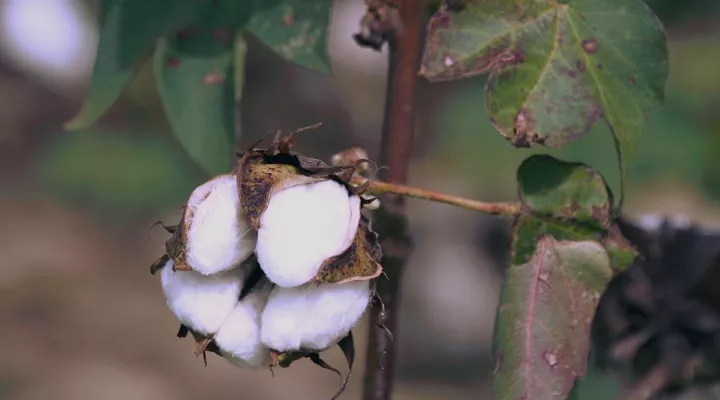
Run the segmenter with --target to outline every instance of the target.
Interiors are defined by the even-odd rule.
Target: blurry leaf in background
[[[199,2],[188,0],[104,0],[101,6],[99,22],[100,30],[98,48],[88,94],[79,114],[64,125],[65,129],[72,130],[84,129],[90,126],[110,108],[120,96],[144,57],[150,50],[155,39],[192,21],[197,12]]]
[[[479,2],[466,5],[460,12],[439,12],[431,20],[421,73],[431,80],[445,80],[471,76],[491,70],[487,85],[485,102],[491,119],[496,128],[516,146],[527,147],[535,143],[553,147],[561,147],[583,135],[602,117],[608,123],[616,140],[623,174],[627,172],[627,163],[643,130],[648,111],[660,105],[664,98],[664,87],[668,72],[668,53],[665,32],[652,12],[639,0],[569,0],[561,3],[532,1],[517,2]]]
[[[189,155],[208,175],[213,176],[230,171],[231,159],[234,148],[235,92],[234,75],[232,67],[234,57],[233,48],[234,34],[228,30],[227,36],[219,37],[212,32],[200,31],[186,37],[165,39],[158,42],[153,59],[154,71],[158,89],[165,110],[165,114],[175,136]]]
[[[666,27],[689,22],[694,18],[703,18],[716,13],[720,12],[720,3],[716,0],[644,0]]]
[[[477,104],[483,101],[484,77],[466,80],[463,86],[438,109],[437,131],[443,133],[437,140],[439,155],[447,167],[460,174],[472,174],[476,186],[487,196],[490,192],[505,198],[514,197],[515,186],[514,179],[515,170],[527,155],[541,153],[550,154],[571,161],[581,161],[591,165],[601,172],[615,194],[619,189],[619,178],[615,159],[607,155],[613,151],[614,144],[606,126],[596,126],[586,135],[561,149],[542,148],[524,149],[515,149],[499,136],[485,115],[477,112]],[[627,184],[630,191],[639,184],[660,180],[676,180],[694,183],[698,188],[705,165],[713,164],[709,156],[712,149],[708,128],[694,116],[683,96],[675,91],[669,91],[663,108],[651,113],[630,164]]]
[[[711,34],[683,40],[672,43],[670,47],[670,57],[672,68],[671,76],[668,82],[668,87],[682,94],[685,101],[699,114],[703,112],[716,112],[718,96],[720,92],[720,76],[717,72],[720,68],[720,31]]]
[[[332,4],[332,0],[284,0],[270,8],[258,10],[255,12],[245,28],[274,51],[287,60],[299,65],[321,73],[331,73],[332,69],[327,51],[327,34]]]
[[[66,133],[55,136],[55,141],[45,148],[39,159],[38,174],[42,186],[61,199],[71,203],[80,200],[94,206],[122,214],[136,214],[139,210],[155,213],[174,208],[183,201],[202,179],[196,168],[171,140],[146,132],[136,134],[84,131]]]
[[[512,260],[502,289],[493,344],[497,356],[502,358],[499,369],[492,382],[497,400],[533,397],[551,400],[565,400],[578,376],[585,376],[590,348],[590,323],[601,294],[613,274],[613,266],[605,246],[606,229],[611,223],[612,197],[601,174],[585,164],[567,163],[545,155],[537,155],[529,158],[518,168],[517,179],[524,211],[514,220]]]

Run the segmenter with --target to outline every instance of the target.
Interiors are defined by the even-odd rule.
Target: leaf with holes
[[[245,28],[282,57],[299,65],[323,73],[331,73],[331,67],[327,49],[327,33],[332,2],[331,0],[285,0],[272,7],[256,11]]]
[[[100,30],[98,47],[88,95],[78,115],[64,125],[65,129],[72,130],[84,129],[90,126],[98,119],[115,103],[131,80],[136,69],[148,54],[157,38],[183,26],[193,19],[201,3],[189,0],[109,0],[102,3],[99,21]]]
[[[612,196],[602,176],[589,166],[578,163],[567,163],[545,155],[529,157],[517,170],[523,212],[514,220],[512,262],[505,281],[498,310],[494,346],[499,366],[493,385],[497,400],[527,398],[566,399],[577,377],[585,375],[589,350],[589,329],[596,305],[614,271],[626,268],[625,260],[611,257],[612,252],[630,252],[612,220]]]
[[[235,91],[241,90],[234,85],[233,59],[237,64],[243,63],[244,51],[233,52],[233,47],[238,45],[231,40],[216,37],[212,32],[199,32],[191,36],[161,40],[157,45],[153,59],[153,63],[158,89],[166,115],[175,136],[192,159],[209,175],[213,176],[230,171],[234,139],[234,119]]]
[[[661,24],[647,6],[639,0],[552,0],[484,1],[470,1],[460,12],[441,11],[432,17],[420,73],[433,81],[461,78],[490,71],[486,92],[486,107],[492,121],[498,130],[517,147],[528,147],[535,143],[553,147],[560,147],[584,134],[602,117],[610,127],[615,137],[623,177],[635,144],[642,131],[649,110],[660,105],[664,99],[664,88],[668,72],[667,40]]]

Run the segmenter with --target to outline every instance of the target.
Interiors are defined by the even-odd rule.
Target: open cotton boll
[[[318,183],[299,185],[284,189],[272,195],[261,217],[256,251],[259,263],[269,279],[280,287],[292,287],[302,285],[314,277],[325,260],[339,254],[350,246],[357,230],[360,218],[360,197],[350,196],[346,188],[337,182],[328,180]]]
[[[161,284],[168,305],[179,321],[198,333],[205,335],[214,334],[232,311],[237,303],[246,275],[247,268],[239,268],[209,276],[203,275],[194,271],[173,271],[173,260],[166,263],[161,273]]]
[[[279,351],[306,349],[322,350],[336,343],[345,336],[358,321],[368,306],[371,294],[369,281],[353,281],[339,284],[316,284],[312,283],[293,288],[274,287],[261,319],[261,338],[263,343],[270,348]]]
[[[249,225],[244,211],[240,204],[237,188],[237,181],[235,176],[231,174],[219,176],[197,188],[191,195],[186,212],[187,236],[186,263],[195,271],[207,275],[230,269],[236,266],[250,256],[255,248],[257,238],[256,233]]]
[[[268,281],[264,280],[237,304],[220,327],[214,338],[215,342],[220,350],[221,354],[232,363],[241,367],[252,368],[267,367],[270,363],[270,350],[260,341],[260,325],[261,315],[266,305],[273,285]]]

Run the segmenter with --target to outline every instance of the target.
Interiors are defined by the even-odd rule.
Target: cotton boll
[[[322,350],[336,343],[345,336],[358,321],[367,308],[371,295],[369,281],[354,281],[340,284],[323,284],[319,285],[312,283],[293,288],[274,287],[261,319],[261,341],[270,348],[279,351],[306,349]]]
[[[198,187],[191,195],[185,217],[188,228],[186,259],[188,265],[195,271],[207,275],[230,269],[236,266],[250,256],[254,250],[256,242],[256,232],[250,228],[244,211],[240,204],[237,188],[237,182],[234,175],[228,174],[218,177]]]
[[[268,205],[261,217],[256,251],[260,265],[270,280],[281,287],[295,287],[307,282],[316,275],[323,262],[328,258],[339,254],[350,246],[357,230],[360,218],[360,197],[349,195],[346,188],[337,182],[328,180],[318,183],[300,185],[281,190],[270,198]]]
[[[222,355],[232,363],[241,367],[252,368],[267,367],[270,363],[270,350],[260,341],[260,325],[261,315],[266,305],[273,285],[268,280],[264,280],[238,303],[221,326],[214,338],[215,342],[219,348]]]
[[[237,303],[248,269],[240,268],[210,276],[206,276],[194,271],[173,271],[173,261],[168,261],[161,271],[161,284],[169,307],[181,323],[201,334],[206,335],[214,334],[232,311]]]

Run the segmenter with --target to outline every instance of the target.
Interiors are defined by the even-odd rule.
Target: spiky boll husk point
[[[660,224],[644,219],[642,226],[621,219],[618,223],[624,236],[631,241],[641,254],[627,271],[618,275],[611,281],[599,303],[592,327],[592,338],[595,357],[600,367],[616,372],[632,381],[641,379],[655,367],[662,364],[672,372],[665,389],[672,390],[693,382],[719,380],[720,374],[720,233],[691,226],[681,219],[666,219]]]

